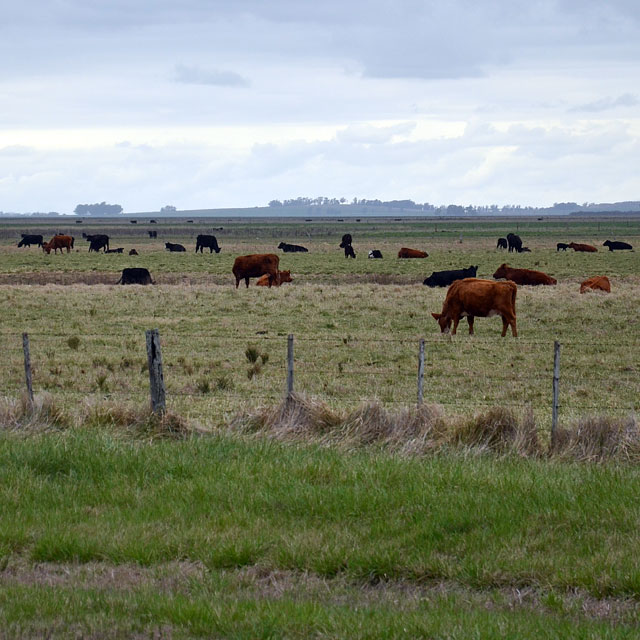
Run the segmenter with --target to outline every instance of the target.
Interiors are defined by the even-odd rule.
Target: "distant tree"
[[[447,215],[452,216],[459,216],[464,214],[464,207],[457,205],[448,205],[446,209],[447,213]]]
[[[160,213],[173,213],[177,211],[176,207],[172,205],[165,205],[167,206],[163,206],[160,210]]]
[[[268,204],[269,207],[282,207],[283,205],[281,201],[279,200],[271,200]]]
[[[117,204],[111,205],[103,201],[102,203],[88,204],[78,204],[73,211],[78,215],[85,216],[97,215],[98,216],[108,216],[121,214],[123,210],[122,206]]]

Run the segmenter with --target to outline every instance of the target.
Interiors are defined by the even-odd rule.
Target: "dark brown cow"
[[[451,331],[452,335],[456,334],[458,324],[461,318],[466,316],[469,324],[469,334],[473,336],[474,317],[491,317],[495,315],[500,315],[503,322],[502,337],[506,336],[507,328],[511,326],[513,336],[517,337],[515,302],[518,287],[512,282],[494,282],[490,280],[467,278],[455,281],[448,289],[441,313],[431,313],[439,324],[442,333],[448,333],[453,322],[453,327]]]
[[[398,258],[406,259],[411,258],[424,258],[429,257],[427,253],[422,251],[408,248],[401,248],[398,253]]]
[[[582,282],[580,286],[580,293],[582,294],[589,290],[598,290],[610,293],[611,291],[610,283],[609,279],[605,276],[594,276]]]
[[[55,235],[49,242],[43,245],[43,250],[49,255],[52,248],[55,254],[59,248],[62,254],[64,248],[66,248],[68,254],[74,246],[74,240],[73,236],[63,235]]]
[[[504,262],[496,271],[493,275],[493,279],[503,279],[510,280],[519,285],[557,285],[557,280],[540,271],[518,268],[511,268]]]
[[[292,282],[291,274],[290,269],[286,271],[278,271],[275,282],[273,282],[273,286],[279,286],[284,283]],[[269,286],[269,274],[264,274],[257,280],[256,285],[259,286]]]
[[[567,246],[577,252],[596,252],[599,250],[594,246],[590,245],[571,242]]]
[[[239,256],[235,259],[232,272],[236,279],[236,288],[238,288],[240,281],[244,278],[247,289],[249,285],[249,278],[254,277],[259,277],[266,273],[269,277],[269,288],[275,283],[277,276],[279,264],[279,256],[275,254],[251,254],[253,255]]]

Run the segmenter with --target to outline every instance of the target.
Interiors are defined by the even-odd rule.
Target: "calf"
[[[27,246],[29,247],[33,244],[42,247],[44,243],[43,240],[43,236],[38,234],[25,234],[21,234],[21,239],[17,246],[20,247]]]
[[[428,257],[427,253],[423,251],[407,248],[401,248],[398,253],[398,259],[424,258]]]
[[[124,268],[120,279],[116,284],[128,285],[133,284],[146,285],[151,284],[155,284],[152,280],[149,271],[145,268],[136,267],[136,268]]]
[[[607,246],[609,249],[609,251],[620,250],[633,250],[632,245],[628,243],[619,241],[612,241],[608,240],[603,243],[603,246]]]
[[[423,282],[424,285],[431,287],[443,287],[451,285],[453,282],[467,278],[475,278],[477,274],[477,266],[469,266],[471,267],[455,270],[449,270],[434,272],[427,278]]]
[[[211,253],[215,252],[219,253],[221,249],[218,245],[217,241],[216,236],[210,235],[201,234],[197,236],[195,252],[197,253],[199,251],[203,254],[203,248],[209,248]]]
[[[139,255],[136,249],[132,249],[129,251],[129,255],[131,256],[135,255],[135,256]]]
[[[501,249],[507,249],[508,247],[508,243],[506,238],[498,238],[497,244],[496,248]]]
[[[293,244],[289,244],[284,242],[280,242],[277,248],[286,253],[291,252],[308,252],[308,249],[302,246]]]
[[[120,248],[105,250],[105,253],[111,254],[112,253],[122,254],[124,249],[120,247]]]
[[[570,242],[567,247],[572,249],[576,252],[596,252],[598,251],[596,247],[591,245],[578,243]]]
[[[565,243],[557,243],[556,248],[557,252],[561,250],[566,251],[569,247],[569,245]]]
[[[290,270],[285,271],[279,271],[277,272],[275,281],[273,283],[274,286],[279,286],[284,283],[293,282],[290,274]],[[259,286],[269,286],[269,274],[264,274],[257,280],[256,285]]]
[[[247,289],[249,285],[249,280],[252,276],[258,278],[264,274],[269,276],[268,286],[270,287],[276,282],[279,264],[279,256],[275,254],[251,254],[253,255],[239,256],[235,259],[232,272],[236,279],[236,290],[241,280],[244,279]]]
[[[442,333],[448,333],[452,323],[452,335],[456,334],[458,324],[461,318],[466,316],[469,327],[469,334],[473,336],[474,317],[490,317],[496,315],[501,315],[503,326],[501,336],[505,336],[510,325],[513,337],[517,337],[515,301],[518,287],[512,282],[496,282],[473,278],[455,281],[449,288],[446,295],[441,313],[431,313],[439,324]]]
[[[370,250],[368,254],[368,258],[373,259],[380,259],[384,258],[380,250],[374,249],[375,250]]]
[[[598,290],[610,293],[611,289],[609,279],[605,276],[594,276],[582,282],[580,286],[580,293],[582,294],[589,290]]]
[[[184,246],[180,244],[168,242],[165,243],[166,250],[170,251],[171,252],[185,252],[186,250]]]
[[[504,262],[496,271],[493,275],[494,280],[503,278],[514,282],[520,285],[557,285],[557,280],[540,271],[525,269],[511,268]]]

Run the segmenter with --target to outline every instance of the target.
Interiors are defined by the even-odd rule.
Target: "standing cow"
[[[49,242],[43,245],[43,251],[50,254],[51,249],[54,249],[54,254],[57,254],[57,251],[59,248],[62,254],[65,247],[68,254],[74,246],[74,237],[67,235],[55,235]]]
[[[109,250],[109,236],[105,234],[87,234],[83,233],[83,237],[90,243],[89,252],[93,251],[97,252],[101,249],[103,249],[105,253]]]
[[[219,253],[221,249],[218,245],[217,241],[216,236],[210,235],[201,234],[197,236],[195,252],[197,253],[199,251],[203,254],[203,248],[209,248],[211,253],[215,252]]]
[[[517,252],[521,252],[522,246],[522,242],[521,238],[517,235],[512,233],[507,234],[508,252],[512,252],[513,251]]]
[[[501,249],[507,249],[508,247],[508,242],[506,238],[500,237],[502,238],[498,238],[497,244],[496,248]]]
[[[17,246],[20,247],[27,246],[29,247],[33,244],[42,247],[44,243],[43,240],[43,236],[39,234],[27,234],[21,233],[21,239]]]
[[[236,290],[241,280],[244,279],[247,289],[249,286],[249,280],[252,276],[258,278],[264,274],[268,274],[269,278],[269,287],[276,283],[279,265],[279,256],[275,254],[253,254],[244,256],[238,256],[235,260],[232,268],[232,272],[236,279]]]

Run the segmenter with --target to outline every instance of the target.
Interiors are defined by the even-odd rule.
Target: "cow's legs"
[[[467,316],[467,319],[469,327],[469,334],[472,335],[474,334],[474,316]]]
[[[455,317],[453,320],[453,326],[452,328],[451,335],[456,335],[458,324],[460,319],[459,317]]]
[[[247,277],[249,276],[245,277],[245,280],[246,288],[250,287],[249,286],[249,277]]]

